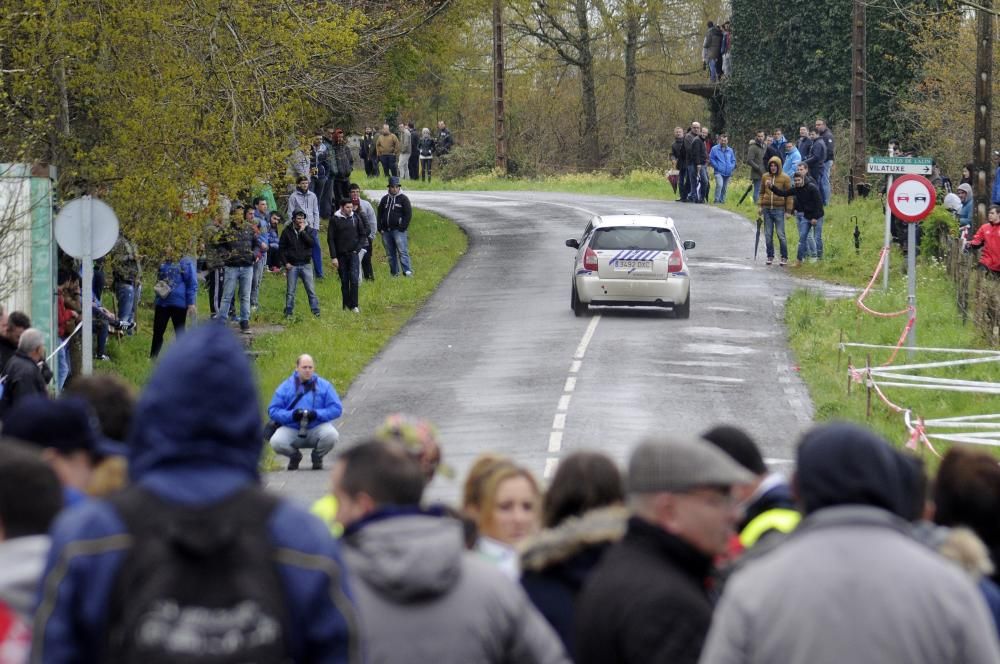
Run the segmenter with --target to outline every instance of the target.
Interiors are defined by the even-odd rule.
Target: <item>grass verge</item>
[[[414,278],[390,277],[385,253],[376,237],[373,261],[376,281],[362,283],[360,290],[360,314],[342,310],[339,281],[326,253],[325,232],[321,232],[325,264],[325,279],[315,281],[322,313],[319,319],[312,317],[302,286],[298,286],[295,317],[289,321],[284,320],[285,277],[264,273],[260,291],[260,309],[251,319],[252,327],[266,332],[254,334],[253,347],[262,415],[278,384],[290,375],[298,354],[308,353],[314,357],[318,373],[333,382],[342,396],[361,370],[412,316],[454,266],[467,247],[467,238],[458,226],[440,216],[416,209],[409,231],[410,250],[415,274]],[[137,386],[145,384],[153,368],[149,355],[152,320],[152,280],[147,277],[138,314],[139,327],[135,336],[118,341],[112,338],[107,346],[112,362],[97,363],[96,370],[118,373]],[[207,295],[200,286],[198,310],[203,318],[209,310]],[[105,301],[110,308],[112,296],[106,292]],[[166,346],[173,336],[168,326]]]

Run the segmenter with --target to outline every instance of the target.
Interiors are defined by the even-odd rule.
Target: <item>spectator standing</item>
[[[806,516],[793,535],[777,549],[735,574],[727,584],[700,662],[715,664],[782,662],[788,664],[822,664],[838,662],[906,662],[921,664],[1000,662],[1000,648],[982,597],[961,569],[913,539],[908,521],[914,510],[914,472],[912,464],[880,437],[856,425],[836,423],[818,427],[807,433],[797,451],[796,488]]]
[[[281,271],[283,261],[280,252],[280,237],[281,233],[280,226],[284,221],[280,213],[276,211],[272,211],[269,215],[269,222],[267,236],[268,247],[267,262],[267,267],[270,272],[277,273]]]
[[[704,148],[704,165],[701,170],[702,202],[708,203],[711,187],[711,179],[708,172],[709,162],[709,157],[711,150],[714,146],[711,141],[710,133],[707,127],[702,127],[701,132],[701,136]]]
[[[322,252],[319,243],[319,236],[320,222],[318,201],[315,195],[308,188],[308,178],[299,178],[296,189],[288,198],[287,216],[290,220],[296,210],[302,210],[306,216],[306,223],[314,240],[312,257],[315,277],[323,280]]]
[[[383,173],[387,176],[398,177],[398,160],[401,148],[399,139],[391,132],[388,124],[384,123],[375,143],[377,156],[382,168]]]
[[[685,139],[685,152],[690,190],[688,197],[689,202],[701,203],[705,194],[703,183],[703,177],[707,178],[705,172],[706,152],[701,135],[701,127],[699,122],[692,122],[689,132]]]
[[[755,205],[759,202],[761,182],[765,168],[764,167],[764,155],[765,151],[764,142],[764,131],[757,131],[754,139],[749,142],[747,153],[747,162],[750,168],[750,175],[753,192],[753,201]]]
[[[7,362],[0,374],[4,378],[2,397],[0,397],[0,416],[9,424],[8,417],[11,409],[21,402],[35,395],[47,396],[46,386],[47,382],[43,375],[43,370],[45,353],[44,340],[41,331],[29,327],[19,334],[17,349]]]
[[[400,149],[399,160],[399,174],[401,179],[408,179],[412,177],[409,170],[410,155],[412,147],[412,137],[409,129],[405,123],[400,122],[398,126],[399,132]]]
[[[294,311],[297,283],[301,278],[311,310],[315,316],[320,316],[320,306],[315,291],[311,261],[314,239],[312,234],[306,226],[305,213],[301,210],[296,210],[291,223],[283,231],[280,240],[279,251],[285,264],[286,274],[286,298],[284,312],[285,317],[291,317]]]
[[[0,331],[0,372],[1,374],[6,364],[15,354],[18,349],[19,340],[24,331],[31,327],[31,320],[25,313],[18,311],[14,311],[5,316],[5,322]]]
[[[613,461],[603,454],[594,452],[574,452],[560,463],[543,500],[543,521],[545,529],[524,544],[521,555],[521,582],[533,603],[558,633],[568,653],[575,653],[574,622],[577,599],[583,584],[609,547],[624,535],[628,514],[623,505],[624,492],[621,474]]]
[[[377,216],[374,208],[368,200],[362,199],[359,185],[352,183],[349,188],[350,198],[356,214],[360,216],[368,228],[368,240],[365,253],[361,260],[361,266],[364,280],[374,281],[375,277],[372,264],[373,241],[377,233]]]
[[[141,266],[138,252],[134,244],[124,234],[120,234],[114,246],[111,251],[112,275],[117,304],[117,318],[124,323],[128,336],[134,334],[135,308],[141,277]]]
[[[767,256],[766,265],[772,265],[774,257],[773,235],[776,231],[779,240],[780,256],[780,265],[784,267],[787,263],[787,246],[785,230],[785,216],[793,209],[793,199],[775,193],[772,186],[782,190],[790,188],[791,180],[781,169],[781,160],[777,157],[772,157],[768,163],[768,172],[763,179],[759,205],[760,213],[764,221],[765,241]]]
[[[712,619],[712,605],[705,584],[714,556],[726,553],[737,515],[731,491],[733,486],[751,481],[752,476],[722,452],[701,440],[650,440],[639,445],[630,458],[626,483],[632,512],[624,538],[608,550],[589,577],[578,601],[576,624],[576,658],[580,664],[618,662],[623,664],[659,662],[696,663]]]
[[[804,125],[799,127],[799,137],[796,144],[796,147],[799,151],[800,155],[806,156],[810,154],[810,150],[812,143],[812,138],[810,138],[810,129]]]
[[[966,183],[972,186],[973,179],[973,175],[975,168],[973,163],[969,162],[964,165],[962,169],[962,175],[960,180],[960,184]]]
[[[783,134],[783,129],[780,127],[775,127],[772,134],[774,148],[781,152],[782,158],[784,154],[786,143],[789,143]]]
[[[720,64],[722,53],[723,32],[720,27],[715,25],[714,21],[708,21],[707,26],[707,32],[703,44],[703,59],[709,69],[710,82],[718,82],[721,72]]]
[[[765,148],[764,161],[765,165],[769,163],[772,157],[777,157],[782,162],[784,158],[784,152],[783,145],[781,146],[776,145],[772,136],[766,136],[764,144]]]
[[[400,272],[407,277],[413,274],[408,247],[408,228],[412,218],[412,208],[408,197],[401,193],[400,180],[396,177],[390,177],[388,185],[388,192],[380,201],[377,212],[378,229],[388,258],[391,276],[397,276]]]
[[[194,262],[188,257],[177,258],[169,256],[171,249],[166,259],[159,267],[157,273],[157,281],[154,287],[154,315],[150,358],[157,358],[163,344],[164,334],[169,320],[173,325],[175,336],[179,337],[185,330],[187,316],[196,316],[197,288],[197,276]],[[228,304],[224,311],[228,312]]]
[[[420,179],[419,160],[420,155],[419,146],[421,138],[421,133],[416,131],[412,121],[408,123],[408,129],[410,133],[411,141],[411,146],[408,165],[409,175],[411,179]]]
[[[373,129],[370,127],[366,127],[365,132],[360,142],[359,157],[363,160],[367,177],[376,177],[379,173],[378,160]]]
[[[255,198],[252,209],[246,210],[246,220],[254,231],[254,258],[251,287],[250,306],[251,312],[256,312],[259,307],[259,292],[260,284],[267,262],[268,243],[267,236],[269,226],[266,200],[262,198]]]
[[[971,230],[973,209],[973,190],[971,184],[964,182],[958,186],[957,194],[960,200],[961,206],[958,213],[960,231],[964,229],[966,233]]]
[[[74,332],[81,316],[79,285],[80,279],[76,273],[58,270],[57,310],[59,347],[57,355],[58,373],[57,380],[58,389],[62,390],[71,372],[71,365],[69,355],[69,344],[65,343]]]
[[[166,352],[139,400],[129,441],[129,467],[133,487],[111,500],[94,500],[57,519],[35,626],[33,656],[39,662],[100,661],[201,661],[218,656],[204,645],[226,643],[227,654],[238,661],[293,661],[361,664],[356,618],[338,546],[320,522],[292,502],[266,494],[259,485],[261,427],[254,376],[243,348],[222,326],[208,325],[191,330]],[[194,560],[189,566],[170,553],[184,550]],[[154,610],[158,604],[171,607],[176,617]],[[249,640],[258,646],[252,653],[243,650]],[[152,635],[137,645],[133,634]]]
[[[319,202],[320,216],[325,219],[331,215],[331,207],[330,198],[332,194],[332,186],[330,173],[331,163],[330,155],[333,145],[332,129],[327,129],[325,135],[314,137],[311,149],[310,190],[316,195]]]
[[[834,136],[824,119],[817,119],[815,123],[815,127],[818,137],[823,140],[826,150],[826,158],[823,171],[822,180],[818,181],[823,195],[823,201],[824,205],[828,205],[831,197],[831,181],[834,164]]]
[[[225,220],[221,217],[216,217],[205,227],[204,234],[205,278],[211,318],[216,319],[221,306],[221,301],[224,288],[224,259],[227,252]]]
[[[801,155],[808,166],[809,176],[816,181],[818,185],[822,182],[822,175],[825,169],[826,157],[826,145],[824,140],[820,139],[817,131],[814,129],[809,132],[809,150]]]
[[[728,20],[723,23],[722,29],[723,33],[723,37],[721,53],[720,78],[726,78],[731,74],[732,58],[731,54],[732,44],[732,39],[731,24]]]
[[[450,154],[454,146],[454,142],[453,135],[447,127],[445,121],[439,120],[437,124],[438,134],[436,143],[437,149],[437,155],[443,157]]]
[[[424,127],[421,132],[421,137],[418,144],[418,149],[420,172],[420,180],[430,182],[431,180],[433,159],[436,152],[436,141],[431,135],[429,128]]]
[[[421,509],[424,480],[418,460],[401,445],[392,441],[367,440],[339,455],[332,473],[334,492],[339,506],[337,519],[344,525],[343,543],[348,567],[355,576],[358,606],[370,661],[388,664],[416,662],[453,662],[561,664],[568,661],[556,637],[519,587],[509,582],[491,565],[464,549],[461,522],[439,512]]]
[[[801,215],[798,219],[799,240],[797,254],[796,267],[800,267],[808,249],[808,240],[810,229],[813,233],[817,259],[822,261],[823,251],[822,229],[825,212],[822,203],[822,196],[817,185],[802,172],[797,172],[794,177],[792,188],[782,188],[772,184],[769,188],[772,193],[781,196],[793,198],[795,208]]]
[[[351,175],[353,171],[353,158],[350,147],[347,143],[342,129],[338,128],[333,132],[333,142],[330,150],[329,157],[331,168],[331,176],[333,184],[332,198],[333,203],[349,196],[349,186]]]
[[[782,165],[783,172],[790,178],[794,177],[798,164],[802,161],[802,157],[795,146],[791,141],[786,141],[784,145],[784,157]]]
[[[235,310],[237,287],[239,290],[239,312],[238,317],[241,333],[250,334],[249,321],[255,247],[258,245],[254,223],[244,218],[242,204],[236,203],[229,227],[226,231],[227,243],[224,264],[224,285],[219,317],[223,321],[229,320],[230,312]],[[315,200],[314,193],[307,192]]]
[[[268,415],[279,427],[271,437],[270,444],[275,453],[289,457],[287,471],[297,470],[302,459],[301,449],[311,449],[312,470],[323,469],[323,457],[330,452],[339,440],[339,434],[332,422],[342,414],[341,401],[332,383],[315,373],[315,364],[311,356],[304,354],[297,357],[295,372],[277,387],[269,406]]]
[[[965,245],[970,249],[982,249],[978,264],[978,268],[995,277],[1000,277],[1000,206],[991,205],[988,212],[988,223],[981,225],[971,240]]]
[[[734,150],[728,144],[728,135],[723,133],[718,136],[718,144],[712,147],[709,156],[709,161],[713,167],[716,188],[714,202],[719,205],[725,202],[729,181],[736,166],[736,159]]]
[[[338,202],[339,208],[330,219],[327,236],[332,265],[337,270],[340,277],[343,309],[359,313],[359,285],[360,263],[359,254],[368,240],[368,229],[363,219],[354,213],[353,203],[349,197]]]
[[[675,127],[674,132],[674,141],[671,147],[671,159],[673,163],[673,168],[678,171],[678,202],[686,200],[689,189],[684,141],[684,130],[680,127]]]

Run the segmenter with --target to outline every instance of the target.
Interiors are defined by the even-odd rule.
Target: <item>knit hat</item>
[[[744,430],[731,426],[717,426],[702,434],[702,438],[719,448],[743,467],[756,475],[762,475],[767,473],[767,468],[758,447],[751,437]]]
[[[754,476],[735,462],[725,453],[714,446],[703,441],[681,438],[647,439],[633,451],[628,468],[627,489],[630,494],[669,492],[677,493],[704,486],[728,486],[754,482]]]

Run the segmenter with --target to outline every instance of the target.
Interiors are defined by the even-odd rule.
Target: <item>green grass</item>
[[[468,238],[455,224],[437,215],[415,209],[409,232],[409,246],[415,274],[413,278],[390,278],[385,251],[376,237],[373,262],[376,281],[362,283],[360,291],[360,315],[342,310],[339,282],[326,253],[325,232],[321,232],[325,264],[325,280],[315,282],[322,313],[319,319],[312,317],[302,286],[298,286],[295,317],[288,323],[284,318],[285,277],[266,273],[262,278],[259,310],[250,321],[252,325],[282,325],[281,332],[254,334],[253,346],[262,415],[277,385],[290,375],[299,354],[308,353],[314,357],[318,373],[332,381],[342,396],[361,370],[402,327],[436,288],[466,250]],[[136,335],[119,341],[112,338],[107,346],[112,362],[96,364],[98,370],[118,373],[137,386],[145,384],[153,368],[149,355],[152,320],[152,280],[147,276],[138,316],[139,328]],[[209,309],[207,295],[199,283],[199,317],[207,317]],[[169,325],[165,347],[173,341],[172,331]],[[110,308],[112,297],[106,293],[105,302]]]

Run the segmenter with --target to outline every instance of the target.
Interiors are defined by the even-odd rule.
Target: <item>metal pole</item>
[[[81,228],[82,248],[82,278],[81,299],[83,319],[82,336],[82,372],[84,376],[92,375],[93,369],[93,345],[92,322],[93,314],[92,310],[93,296],[92,229],[93,207],[93,199],[87,195],[88,204],[83,209]]]
[[[917,249],[916,245],[917,223],[909,223],[907,233],[908,257],[907,255],[908,285],[908,304],[912,312],[916,312],[916,259]],[[914,356],[916,345],[916,319],[911,327],[907,336],[907,344],[909,357],[912,360]]]
[[[889,192],[892,186],[894,179],[892,175],[887,176],[885,207],[885,221],[884,248],[891,248],[891,212],[889,204]],[[891,251],[887,251],[885,257],[883,268],[883,290],[888,292],[889,286],[889,272]],[[888,153],[890,157],[894,156],[894,148],[890,143]]]

